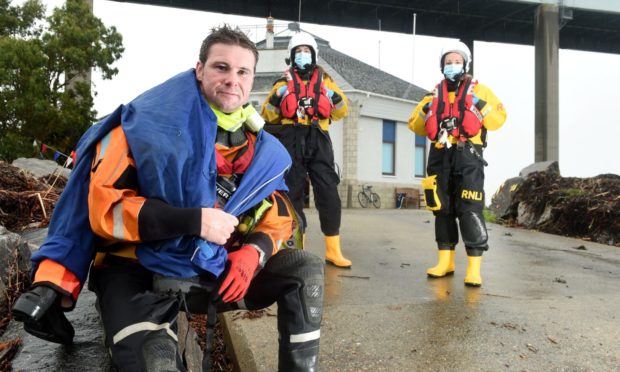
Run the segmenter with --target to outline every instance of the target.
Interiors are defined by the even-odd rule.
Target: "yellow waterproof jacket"
[[[482,84],[477,83],[474,88],[473,92],[479,99],[483,100],[487,103],[480,111],[483,116],[482,124],[484,128],[491,131],[499,129],[505,122],[507,114],[502,103],[488,87]],[[420,136],[427,136],[428,134],[425,127],[425,123],[429,107],[431,106],[433,99],[437,97],[437,92],[438,86],[436,86],[434,91],[428,94],[421,100],[412,113],[408,121],[408,128]],[[468,139],[475,144],[482,144],[481,132]],[[454,103],[456,92],[449,92],[449,102]],[[458,139],[452,136],[449,136],[450,143],[456,144]]]
[[[348,115],[348,99],[342,91],[329,75],[321,69],[318,71],[323,72],[323,80],[324,86],[338,94],[342,99],[339,103],[335,104],[331,111],[329,118],[319,120],[319,125],[323,130],[328,131],[330,122],[340,120]],[[267,123],[272,124],[283,124],[281,125],[295,124],[296,120],[287,118],[283,118],[280,111],[280,107],[275,106],[270,103],[270,99],[282,86],[287,86],[287,82],[285,78],[277,80],[267,97],[261,109],[261,115]],[[306,115],[304,119],[298,121],[298,124],[309,125],[311,124],[311,118]],[[304,80],[304,84],[307,84],[308,80]]]

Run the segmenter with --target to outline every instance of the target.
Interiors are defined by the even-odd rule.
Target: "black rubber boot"
[[[286,347],[280,347],[279,354],[279,362],[278,371],[283,372],[314,372],[318,371],[318,366],[319,346],[317,341],[316,345],[298,349],[292,350]]]

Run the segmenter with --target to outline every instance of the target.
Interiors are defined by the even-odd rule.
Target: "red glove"
[[[257,250],[250,246],[245,245],[238,250],[228,254],[228,260],[230,263],[230,267],[226,276],[220,288],[218,293],[223,297],[223,301],[227,303],[240,301],[245,295],[255,272],[258,266],[259,260],[259,254]]]

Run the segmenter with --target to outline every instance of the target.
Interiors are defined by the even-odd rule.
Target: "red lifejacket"
[[[436,88],[434,92],[435,94],[426,118],[425,125],[428,137],[433,141],[437,140],[438,135],[442,121],[451,118],[456,118],[456,126],[449,134],[462,141],[475,136],[479,133],[482,127],[482,116],[478,108],[473,103],[473,92],[474,88],[477,84],[477,80],[466,77],[459,86],[453,103],[450,102],[448,89],[446,80],[443,80]]]
[[[292,66],[286,73],[288,94],[282,100],[280,107],[282,117],[293,119],[298,119],[297,114],[298,105],[301,99],[310,99],[311,105],[306,108],[305,114],[314,119],[325,119],[329,117],[332,109],[332,103],[327,96],[323,80],[322,73],[319,73],[319,69],[315,68],[307,84],[305,84],[295,69]]]
[[[248,141],[246,146],[238,150],[238,151],[234,159],[230,160],[226,159],[219,151],[215,151],[216,157],[217,172],[220,175],[244,174],[251,163],[254,156],[255,145],[256,139],[255,135],[249,132],[244,132]]]

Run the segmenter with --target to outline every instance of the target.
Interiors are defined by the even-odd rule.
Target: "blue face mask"
[[[450,64],[444,66],[443,73],[446,78],[452,81],[454,81],[456,77],[464,72],[463,65],[461,64]]]
[[[294,62],[300,69],[304,69],[305,65],[307,64],[311,64],[312,62],[312,54],[308,52],[299,52],[295,54],[295,58]]]

